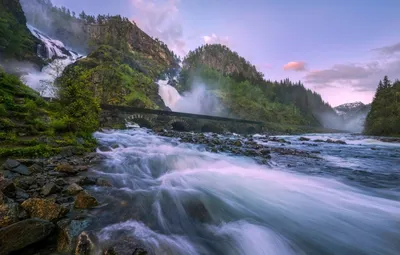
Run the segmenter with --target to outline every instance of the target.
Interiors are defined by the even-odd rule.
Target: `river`
[[[346,134],[306,135],[312,141],[299,141],[299,136],[283,136],[286,142],[285,147],[318,153],[318,158],[273,154],[267,165],[261,165],[251,157],[237,156],[227,153],[211,153],[204,146],[180,142],[179,139],[159,136],[148,130],[139,128],[120,131],[98,132],[94,135],[102,145],[115,147],[109,152],[98,152],[106,156],[106,160],[92,170],[91,174],[112,180],[113,188],[94,188],[94,192],[103,206],[94,211],[95,219],[92,227],[96,232],[100,243],[131,237],[156,254],[326,254],[377,254],[398,255],[400,250],[400,143],[386,143],[366,137]],[[261,136],[256,135],[252,138],[261,145],[271,147],[283,147],[280,142],[268,142]],[[313,139],[342,139],[348,144],[315,143]]]

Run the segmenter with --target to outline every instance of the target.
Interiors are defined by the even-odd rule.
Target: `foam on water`
[[[344,184],[334,179],[307,175],[290,172],[283,168],[260,166],[251,159],[207,152],[200,146],[180,143],[177,139],[158,137],[142,129],[135,130],[96,133],[95,137],[104,145],[120,144],[118,148],[103,153],[108,159],[105,164],[98,168],[96,174],[105,175],[112,178],[115,187],[108,198],[104,198],[116,210],[112,217],[104,217],[103,226],[100,236],[104,237],[111,236],[117,230],[124,229],[150,247],[155,251],[168,248],[169,254],[389,254],[397,255],[400,248],[400,204],[398,200],[376,196],[374,189],[361,189]],[[124,208],[123,217],[115,207],[115,199],[128,200],[129,206]],[[137,215],[134,219],[127,215]]]

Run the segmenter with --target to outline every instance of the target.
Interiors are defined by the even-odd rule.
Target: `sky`
[[[176,53],[181,56],[203,44],[220,43],[226,45],[248,60],[264,73],[266,79],[277,80],[288,78],[294,81],[302,81],[305,86],[321,94],[322,98],[333,106],[356,101],[367,103],[371,102],[380,79],[387,75],[393,80],[400,79],[400,0],[242,0],[70,0],[53,0],[54,4],[64,6],[78,13],[83,10],[88,14],[119,14],[133,20],[148,34],[163,41]]]

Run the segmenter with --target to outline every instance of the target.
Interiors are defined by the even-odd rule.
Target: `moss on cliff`
[[[67,117],[63,114],[63,107],[57,103],[50,103],[46,102],[40,97],[38,93],[21,83],[17,77],[6,73],[0,69],[0,158],[17,156],[20,157],[35,157],[48,156],[62,151],[64,147],[72,146],[77,151],[91,150],[94,145],[94,143],[90,136],[84,133],[78,134],[71,129],[68,125]]]
[[[0,53],[4,59],[28,60],[37,64],[42,64],[41,59],[36,55],[38,42],[31,34],[26,25],[26,19],[21,6],[18,0],[2,0],[0,3]]]

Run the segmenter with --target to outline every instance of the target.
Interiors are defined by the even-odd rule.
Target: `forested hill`
[[[365,133],[371,135],[396,136],[400,136],[400,81],[391,82],[386,75],[383,80],[379,82],[377,90],[371,106],[371,110],[368,115],[365,126]]]
[[[144,54],[153,59],[159,64],[168,67],[176,65],[177,55],[168,49],[167,45],[157,39],[154,39],[142,31],[136,24],[120,16],[100,15],[96,16],[88,15],[83,11],[78,14],[64,7],[60,7],[54,6],[50,0],[20,0],[26,15],[28,23],[55,39],[62,41],[66,46],[78,51],[83,54],[87,54],[95,50],[102,45],[108,45],[119,50],[132,50]]]
[[[320,95],[305,88],[301,82],[292,82],[287,79],[280,81],[275,81],[265,80],[263,74],[256,69],[256,67],[242,57],[237,53],[222,45],[204,45],[191,52],[184,58],[179,87],[180,91],[189,90],[198,78],[206,83],[221,99],[231,111],[231,115],[238,115],[239,117],[279,122],[285,124],[311,125],[316,126],[328,125],[331,127],[339,128],[339,118],[331,106],[323,101]]]

